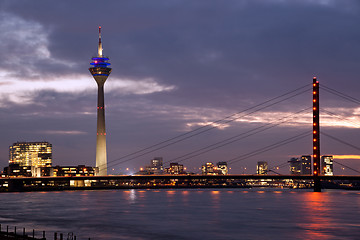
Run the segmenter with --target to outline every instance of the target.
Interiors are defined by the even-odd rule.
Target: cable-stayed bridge
[[[16,180],[8,179],[12,185],[17,186],[33,184],[34,182],[39,181],[43,184],[48,185],[56,185],[56,181],[103,181],[108,183],[110,181],[148,181],[154,179],[168,179],[189,180],[193,181],[222,179],[227,180],[260,179],[280,179],[313,180],[314,191],[321,191],[321,182],[332,180],[360,180],[360,172],[354,167],[335,161],[333,162],[353,171],[355,175],[349,176],[322,176],[320,166],[320,136],[326,137],[346,146],[354,149],[360,152],[360,147],[347,141],[320,130],[320,111],[343,121],[342,116],[323,108],[319,108],[319,93],[320,89],[354,104],[360,105],[360,100],[329,87],[321,85],[321,89],[318,81],[314,77],[312,85],[308,84],[285,93],[235,113],[229,115],[200,127],[165,140],[139,150],[111,160],[107,162],[107,168],[110,169],[114,167],[131,161],[195,137],[214,130],[220,125],[229,124],[233,122],[260,112],[269,108],[285,102],[300,95],[313,91],[312,106],[308,106],[300,110],[278,118],[272,121],[267,123],[234,135],[222,140],[170,159],[163,163],[167,164],[171,162],[183,163],[202,155],[247,138],[274,128],[283,124],[288,124],[300,115],[312,113],[313,117],[312,128],[285,139],[282,139],[263,147],[243,153],[235,157],[225,160],[229,164],[235,164],[274,149],[282,147],[300,140],[307,137],[312,136],[312,146],[313,168],[312,175],[282,175],[277,173],[275,169],[271,169],[273,175],[227,175],[217,176],[199,175],[195,174],[191,175],[178,175],[174,176],[162,175],[136,176],[106,176],[84,177],[48,177],[39,179],[37,178],[17,178]],[[288,166],[287,160],[285,163],[277,164],[277,169]],[[360,127],[357,122],[350,122],[355,126]]]

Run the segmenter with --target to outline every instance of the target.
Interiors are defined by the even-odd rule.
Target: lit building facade
[[[96,171],[97,169],[93,167],[83,165],[79,165],[77,166],[56,166],[52,168],[51,176],[95,176]]]
[[[204,175],[216,175],[216,171],[215,173],[216,168],[214,164],[210,162],[208,162],[204,165],[202,165],[202,169],[201,167],[202,173]]]
[[[257,174],[260,175],[266,175],[268,172],[268,163],[265,161],[261,161],[257,163]]]
[[[99,27],[99,34],[98,53],[97,57],[93,57],[90,64],[93,65],[89,70],[90,71],[98,86],[97,116],[97,133],[96,156],[96,166],[99,170],[98,175],[107,175],[107,163],[106,140],[105,117],[104,89],[105,82],[110,74],[112,70],[109,66],[109,58],[104,57],[101,39],[101,27]]]
[[[13,145],[9,147],[9,165],[16,164],[20,166],[30,166],[34,168],[47,167],[51,167],[52,163],[52,145],[48,142],[18,142],[13,144]]]
[[[331,155],[323,155],[325,156],[321,156],[321,173],[326,176],[332,176],[333,174],[333,156]]]
[[[208,162],[204,165],[203,164],[201,170],[203,175],[226,175],[228,174],[228,170],[227,163],[225,162],[218,162],[217,165],[212,164],[214,163]]]
[[[171,174],[176,174],[174,175],[181,174],[185,174],[186,172],[184,170],[184,166],[182,164],[176,163],[170,163],[170,167],[165,169],[166,171],[166,173]]]
[[[217,169],[221,175],[228,175],[228,169],[227,162],[218,162],[217,165]]]

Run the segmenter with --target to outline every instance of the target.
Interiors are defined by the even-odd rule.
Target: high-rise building
[[[262,175],[266,175],[268,171],[268,163],[264,161],[259,161],[257,164],[257,174]]]
[[[323,155],[325,156],[321,156],[321,173],[324,175],[328,176],[332,176],[333,174],[333,156],[331,155]]]
[[[104,57],[101,39],[101,27],[99,27],[99,34],[98,53],[97,57],[93,57],[90,64],[94,67],[88,68],[97,83],[98,87],[97,115],[97,133],[96,156],[96,166],[99,170],[98,175],[107,175],[107,165],[106,142],[105,117],[104,91],[104,86],[105,82],[110,74],[112,70],[109,66],[111,64],[108,62],[109,58]]]
[[[301,159],[297,158],[291,158],[290,161],[288,161],[290,165],[290,174],[293,175],[299,175],[301,174],[301,170],[302,164]]]
[[[217,165],[217,169],[221,175],[227,175],[228,173],[228,169],[227,162],[218,162]]]
[[[302,155],[301,158],[301,174],[304,175],[310,175],[312,174],[311,167],[311,156],[309,155]]]
[[[52,145],[48,142],[18,142],[13,144],[13,145],[9,147],[9,165],[16,164],[20,166],[30,166],[35,168],[46,167],[51,167],[52,163]]]

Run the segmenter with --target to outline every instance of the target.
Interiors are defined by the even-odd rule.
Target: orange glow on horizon
[[[360,159],[360,155],[333,155],[333,158],[336,159],[355,159],[359,160]]]

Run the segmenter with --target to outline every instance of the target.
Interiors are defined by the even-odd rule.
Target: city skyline
[[[118,158],[202,126],[308,84],[310,89],[313,76],[317,76],[320,83],[320,108],[340,114],[342,121],[326,113],[321,118],[322,130],[356,146],[360,135],[358,123],[360,112],[358,106],[321,90],[323,85],[357,98],[359,88],[360,34],[356,27],[360,20],[360,5],[355,1],[234,1],[205,3],[200,1],[194,1],[184,5],[181,1],[133,2],[109,1],[111,14],[101,13],[99,18],[93,18],[93,7],[85,1],[76,1],[71,10],[66,7],[71,2],[51,3],[28,3],[24,1],[4,1],[0,3],[1,33],[0,53],[5,61],[0,65],[1,87],[0,91],[2,136],[0,140],[0,162],[2,168],[7,165],[8,147],[16,141],[50,141],[53,145],[53,162],[58,165],[77,165],[82,164],[95,166],[96,86],[87,71],[89,56],[96,55],[97,38],[93,30],[100,25],[106,29],[104,55],[111,57],[114,70],[106,89],[108,161],[114,161]],[[312,96],[310,91],[286,102],[228,124],[216,125],[216,129],[182,142],[110,168],[142,168],[155,156],[162,156],[165,162],[250,129],[267,124],[311,106]],[[227,161],[235,157],[307,131],[312,132],[311,113],[301,114],[286,124],[200,156],[180,163],[190,169],[208,162]],[[246,167],[255,173],[257,161],[267,161],[270,167],[289,161],[290,157],[312,154],[311,136],[296,142],[229,166],[236,173],[243,173],[241,167]],[[352,155],[355,160],[360,153],[331,139],[321,136],[321,155]],[[357,169],[360,165],[354,160],[340,160]],[[68,17],[64,20],[63,13],[66,9]],[[78,15],[80,7],[83,14]]]

